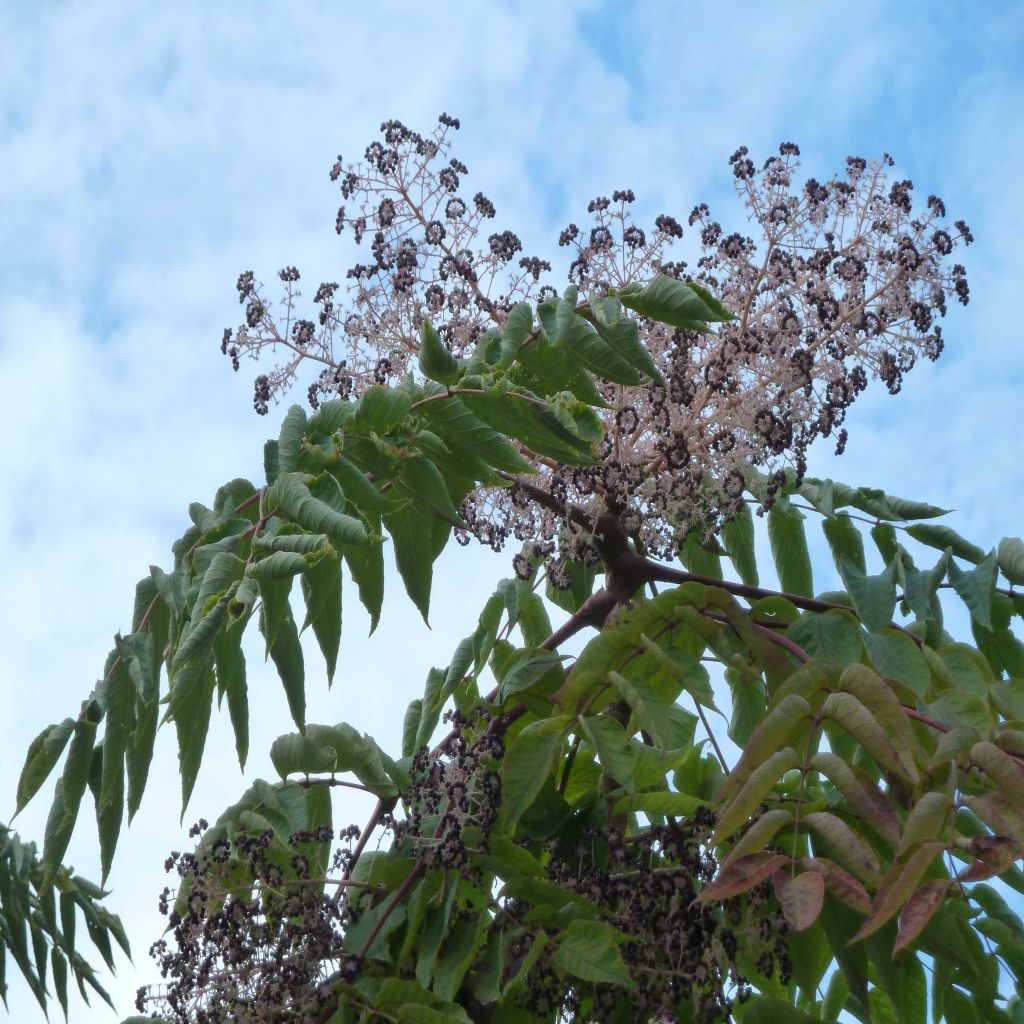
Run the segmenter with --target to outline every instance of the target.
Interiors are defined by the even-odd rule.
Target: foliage
[[[52,972],[53,989],[63,1010],[67,1014],[69,968],[83,998],[88,1005],[87,985],[112,1006],[108,995],[97,978],[94,970],[75,948],[76,923],[80,915],[84,919],[90,938],[108,967],[113,969],[112,939],[130,956],[130,947],[119,918],[104,908],[99,902],[106,893],[98,886],[61,866],[44,882],[44,869],[36,855],[35,844],[22,842],[17,833],[0,824],[0,996],[7,1005],[6,958],[10,954],[40,1005],[45,1011],[48,991],[48,972]]]
[[[660,260],[669,222],[648,253],[621,212],[624,281],[605,276],[614,247],[593,234],[572,272],[592,286],[583,300],[575,282],[560,297],[530,292],[536,262],[520,268],[529,299],[490,298],[480,264],[463,243],[447,254],[429,204],[452,204],[462,165],[427,173],[442,146],[389,122],[383,147],[366,152],[377,178],[343,177],[343,189],[378,194],[375,268],[356,274],[351,334],[367,364],[328,360],[341,396],[327,400],[321,377],[310,414],[293,405],[265,452],[265,480],[227,482],[173,547],[174,563],[138,583],[131,632],[117,638],[103,676],[77,718],[49,727],[32,747],[18,790],[21,803],[35,796],[68,747],[44,840],[40,899],[56,881],[88,781],[94,790],[104,879],[125,817],[140,807],[159,723],[176,727],[185,811],[200,767],[213,703],[226,698],[241,766],[247,761],[249,708],[242,635],[255,623],[281,680],[296,727],[270,748],[278,781],[257,781],[213,823],[198,822],[196,851],[168,860],[177,882],[163,893],[172,936],[153,950],[170,989],[137,1004],[172,1021],[710,1021],[905,1020],[1016,1022],[1021,1015],[1022,926],[1000,892],[1024,887],[1024,661],[1011,621],[1024,613],[1024,544],[1010,537],[989,554],[935,521],[944,509],[803,474],[802,452],[814,434],[830,434],[860,385],[820,403],[848,361],[895,384],[933,325],[913,304],[946,284],[966,299],[961,271],[942,269],[955,240],[931,223],[945,212],[932,196],[924,220],[909,219],[909,183],[880,192],[882,166],[853,161],[847,183],[812,184],[773,212],[762,201],[789,189],[791,145],[766,166],[760,185],[745,151],[734,156],[735,177],[766,230],[764,266],[702,221],[727,277],[715,280],[733,315],[698,281]],[[410,600],[428,617],[434,562],[452,535],[525,544],[446,667],[433,669],[405,715],[401,750],[388,752],[349,725],[306,722],[302,629],[311,627],[331,681],[338,666],[344,574],[377,624],[389,547]],[[321,287],[322,326],[266,334],[305,358],[348,323]],[[816,593],[806,535],[808,516],[819,520],[844,590]],[[378,797],[365,826],[334,828],[331,791],[353,785]],[[250,275],[242,277],[249,331],[278,331]],[[944,621],[954,597],[966,608],[975,644],[955,642]],[[866,221],[851,236],[819,235],[839,213]],[[757,550],[754,511],[765,517],[772,568]],[[414,223],[441,255],[401,246]],[[475,314],[439,285],[476,286]],[[516,244],[497,234],[489,264],[496,273]],[[710,715],[724,715],[737,757],[712,728]],[[306,613],[300,627],[290,599],[297,579]],[[706,391],[679,394],[694,366]],[[574,656],[564,648],[586,629],[597,630]],[[224,339],[233,360],[254,335]],[[288,323],[298,272],[286,269]],[[379,354],[399,338],[401,359]],[[569,615],[553,628],[550,603]]]

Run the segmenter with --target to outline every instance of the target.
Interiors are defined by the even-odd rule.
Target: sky
[[[14,786],[28,743],[43,726],[75,712],[99,674],[115,631],[129,629],[134,584],[154,563],[166,566],[192,500],[209,502],[220,483],[237,476],[258,477],[263,439],[276,433],[283,407],[262,420],[251,411],[252,366],[235,375],[219,351],[220,332],[240,316],[233,281],[244,268],[269,281],[284,264],[298,265],[305,280],[335,280],[351,255],[332,230],[339,197],[326,176],[338,153],[356,158],[386,117],[427,130],[443,110],[462,119],[457,152],[531,253],[551,250],[560,229],[598,193],[634,188],[640,213],[686,213],[699,200],[741,228],[726,158],[741,143],[762,159],[788,139],[800,143],[806,172],[821,177],[841,168],[846,155],[895,155],[896,173],[943,197],[952,217],[967,219],[978,241],[966,254],[972,299],[945,321],[946,354],[911,373],[898,399],[874,387],[852,411],[847,454],[814,451],[811,472],[955,508],[950,524],[986,548],[1023,530],[1024,464],[1017,423],[1024,396],[1024,364],[1016,313],[1024,222],[1019,175],[1024,162],[1024,6],[998,0],[969,4],[925,0],[750,4],[687,2],[500,2],[243,4],[5,1],[0,8],[0,476],[5,499],[0,504],[0,680],[6,713],[0,721],[0,821],[14,813]],[[508,562],[455,547],[437,566],[430,632],[391,578],[381,626],[371,639],[363,610],[348,600],[341,666],[332,692],[311,672],[309,721],[349,721],[396,748],[402,707],[420,692],[429,666],[446,664]],[[173,735],[161,734],[144,805],[119,844],[108,903],[124,920],[136,954],[109,982],[119,1013],[72,1003],[71,1023],[116,1021],[130,1013],[136,987],[155,979],[146,950],[163,928],[156,907],[166,853],[183,847]],[[184,823],[215,816],[257,776],[274,777],[264,752],[288,714],[279,686],[258,656],[250,657],[254,752],[245,778],[239,773],[226,720],[215,716],[202,771]],[[84,816],[66,859],[88,878],[99,875],[96,834]],[[11,968],[10,1015],[29,1024],[44,1017]],[[14,823],[24,837],[42,839],[50,786]],[[336,804],[336,823],[363,818],[369,808],[354,801]],[[822,590],[830,586],[825,549],[817,549]]]

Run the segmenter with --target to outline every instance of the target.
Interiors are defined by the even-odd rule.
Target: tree
[[[352,267],[347,307],[331,281],[315,290],[316,321],[301,317],[298,270],[285,267],[279,316],[249,271],[237,281],[246,323],[221,343],[237,370],[243,356],[284,349],[288,360],[256,380],[254,407],[262,414],[311,362],[322,368],[307,392],[311,413],[293,405],[265,450],[265,482],[229,481],[208,507],[195,502],[169,572],[155,569],[137,585],[133,620],[80,714],[42,732],[27,758],[18,799],[31,799],[69,747],[44,839],[38,900],[49,899],[87,784],[95,796],[102,868],[108,873],[123,817],[139,808],[159,723],[176,727],[185,808],[200,767],[214,697],[226,699],[242,767],[249,751],[243,632],[255,622],[279,674],[295,724],[269,751],[280,780],[256,782],[211,825],[198,822],[196,851],[168,860],[177,883],[162,896],[174,939],[155,948],[169,990],[137,1004],[169,1021],[737,1021],[888,1020],[1021,1020],[1022,924],[1001,893],[1024,885],[1015,861],[1024,847],[1024,650],[1010,623],[1024,612],[1024,542],[1010,537],[988,554],[935,520],[943,508],[806,476],[806,449],[817,436],[845,444],[844,413],[873,376],[895,393],[918,356],[938,357],[948,296],[967,302],[965,269],[947,258],[972,235],[933,195],[915,216],[909,182],[886,182],[887,161],[850,160],[842,177],[794,185],[798,148],[788,143],[758,171],[743,148],[729,162],[762,242],[724,232],[702,205],[690,214],[704,249],[693,270],[666,257],[681,225],[662,215],[648,234],[631,220],[629,190],[590,203],[594,228],[564,230],[571,284],[560,294],[544,282],[552,268],[506,230],[475,241],[495,208],[483,194],[460,198],[465,168],[448,150],[457,121],[445,116],[427,137],[389,121],[359,167],[334,166],[345,202],[336,223],[370,245],[373,263]],[[446,668],[433,670],[405,713],[401,751],[389,752],[348,725],[306,722],[304,659],[290,596],[296,580],[330,681],[338,666],[343,568],[376,624],[388,545],[409,597],[427,618],[433,561],[451,538],[523,546]],[[805,534],[807,515],[819,518],[845,590],[816,594]],[[378,797],[368,823],[335,830],[330,794],[353,785]],[[974,644],[956,642],[944,627],[945,597],[967,607]],[[753,510],[764,517],[778,588],[762,585]],[[711,724],[723,708],[737,756]],[[884,568],[871,573],[864,526]],[[574,657],[565,644],[594,629]],[[552,627],[551,604],[569,617]]]

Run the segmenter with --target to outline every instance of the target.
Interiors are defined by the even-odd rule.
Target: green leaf
[[[422,615],[425,623],[428,619],[434,554],[430,528],[430,520],[413,507],[405,507],[382,518],[394,544],[396,563],[407,593]]]
[[[517,650],[500,668],[498,702],[503,705],[511,696],[531,688],[561,664],[561,657],[551,651],[532,648]],[[552,676],[552,690],[564,681],[564,673],[558,672]],[[467,669],[471,660],[471,643],[467,647],[468,656],[466,663]]]
[[[248,719],[248,696],[245,659],[241,647],[241,642],[244,623],[221,632],[214,644],[214,652],[218,694],[227,696],[229,714],[235,738],[235,743],[240,769],[244,770],[247,757],[249,740]],[[129,790],[129,807],[131,807],[131,784]]]
[[[997,554],[999,569],[1011,584],[1024,584],[1024,540],[1014,537],[1012,538],[1004,538],[999,542]]]
[[[849,516],[841,514],[822,521],[822,528],[828,542],[837,570],[843,572],[842,559],[847,559],[859,573],[866,574],[866,567],[863,540],[861,534]]]
[[[664,750],[670,746],[669,722],[667,710],[653,687],[645,681],[636,679],[629,680],[614,670],[609,672],[609,677],[621,699],[629,705],[637,726],[653,739],[657,746]]]
[[[634,318],[623,317],[612,323],[606,323],[595,317],[594,321],[596,329],[603,339],[616,353],[624,358],[635,369],[653,381],[664,385],[664,379],[646,348],[639,339],[637,322]]]
[[[378,542],[363,548],[348,547],[344,550],[343,557],[354,582],[357,586],[361,602],[369,614],[371,621],[370,633],[372,634],[378,624],[383,601],[384,583],[384,568],[383,545]],[[380,525],[379,520],[376,525],[379,531]]]
[[[783,591],[806,597],[813,596],[813,582],[811,565],[803,523],[805,516],[785,499],[779,499],[768,513],[768,533],[773,557]]]
[[[607,924],[598,921],[574,920],[558,940],[557,948],[551,958],[555,965],[570,975],[591,982],[616,984],[632,989],[634,985],[617,946],[622,940],[621,933]]]
[[[342,580],[339,557],[333,555],[322,559],[313,568],[308,568],[301,580],[301,586],[307,610],[302,631],[311,625],[326,664],[328,684],[332,684],[336,666],[342,628]]]
[[[67,849],[87,783],[93,754],[93,746],[97,725],[93,717],[95,702],[91,700],[77,721],[62,775],[57,784],[44,832],[43,862],[47,878],[52,879]]]
[[[425,319],[421,327],[419,355],[418,359],[420,371],[429,379],[445,384],[453,384],[459,376],[459,368],[457,360],[442,342],[429,320]]]
[[[291,578],[281,581],[264,581],[259,584],[262,601],[260,619],[260,629],[267,641],[267,653],[274,663],[283,686],[293,720],[301,730],[305,725],[305,692],[303,655],[297,626],[292,613],[289,597]]]
[[[503,435],[474,415],[460,398],[454,395],[425,403],[417,412],[438,432],[449,447],[460,452],[469,452],[481,458],[489,465],[497,469],[518,474],[534,472],[532,465],[520,455],[514,445]],[[425,395],[442,394],[441,389],[434,391],[425,387]]]
[[[635,761],[626,732],[620,723],[605,715],[580,718],[579,722],[587,739],[594,747],[599,761],[606,772],[629,792],[633,792],[634,784],[633,774]]]
[[[822,1005],[821,1020],[830,1024],[837,1024],[841,1012],[849,995],[849,988],[842,970],[836,970],[831,977]]]
[[[689,659],[679,651],[668,651],[649,639],[645,634],[640,634],[640,642],[644,649],[654,662],[668,673],[698,703],[720,713],[714,702],[714,693],[707,672],[699,662]]]
[[[369,539],[365,526],[359,520],[337,511],[324,501],[314,496],[309,489],[308,482],[313,479],[298,473],[281,473],[268,496],[268,502],[274,503],[279,510],[298,525],[313,533],[325,534],[341,545],[368,545]],[[333,483],[333,477],[325,477]]]
[[[605,339],[594,327],[581,317],[575,315],[558,340],[568,348],[580,363],[593,373],[611,382],[634,386],[641,383],[642,376],[627,357]]]
[[[893,629],[885,629],[864,636],[871,662],[882,676],[897,680],[909,687],[922,699],[928,699],[931,689],[931,673],[926,659],[913,639],[904,632]]]
[[[180,769],[182,792],[182,819],[197,777],[203,754],[209,725],[215,683],[212,652],[208,652],[184,664],[171,679],[167,717],[174,721],[178,739]]]
[[[529,303],[521,302],[514,305],[507,315],[505,322],[502,326],[501,335],[500,360],[497,369],[504,369],[511,365],[515,360],[523,343],[531,333],[533,326],[533,312]]]
[[[853,601],[859,617],[867,629],[873,631],[879,630],[891,625],[896,603],[896,562],[892,562],[881,574],[870,576],[861,571],[856,565],[844,556],[840,556],[840,571],[847,589]]]
[[[298,470],[300,453],[306,427],[306,413],[299,405],[292,405],[287,412],[283,421],[277,446],[278,464],[278,472],[292,472]]]
[[[836,609],[821,613],[808,613],[803,615],[787,628],[786,635],[813,657],[819,657],[840,664],[848,664],[859,660],[863,649],[863,633],[857,620],[851,612]]]
[[[790,744],[794,744],[812,726],[813,712],[808,700],[797,694],[788,694],[775,704],[754,730],[744,746],[741,756],[729,776],[721,793],[721,800],[730,799],[751,776],[755,769],[765,763],[772,755],[785,750]]]
[[[535,397],[523,390],[511,392],[487,391],[483,395],[461,394],[461,399],[473,414],[500,434],[520,441],[535,452],[569,465],[592,464],[591,445],[570,433],[550,411],[534,404]]]
[[[898,754],[889,737],[876,720],[873,713],[859,700],[850,693],[838,692],[827,697],[819,712],[822,717],[831,719],[854,738],[882,766],[905,776],[909,775],[903,760]]]
[[[905,1024],[897,1018],[896,1013],[886,993],[881,988],[872,988],[869,993],[869,1005],[871,1017],[871,1024]]]
[[[976,564],[982,561],[985,557],[985,553],[982,549],[967,541],[948,526],[934,524],[914,524],[906,528],[907,534],[919,542],[942,551],[951,548],[954,555]]]
[[[759,586],[759,581],[755,553],[753,518],[749,506],[743,502],[733,518],[724,522],[721,531],[721,537],[730,558],[743,583],[749,586]]]
[[[435,464],[427,458],[413,458],[403,461],[395,485],[399,492],[404,496],[410,498],[417,515],[421,516],[428,511],[445,522],[458,528],[465,528],[465,524],[454,505],[444,478]]]
[[[502,761],[502,781],[503,811],[509,827],[526,811],[551,775],[561,749],[565,731],[572,719],[566,714],[528,724],[511,742]]]
[[[758,996],[751,999],[743,1007],[743,1024],[821,1024],[821,1019],[804,1012],[781,1000],[764,996]]]
[[[801,758],[790,746],[776,751],[755,767],[743,781],[730,787],[731,797],[721,811],[710,844],[716,846],[733,835],[751,816],[785,773],[799,767]],[[735,770],[726,782],[728,787],[736,773]]]
[[[282,551],[276,551],[251,564],[247,569],[247,573],[250,577],[259,581],[278,580],[304,572],[309,566],[305,556],[296,552]]]
[[[622,291],[621,296],[624,305],[653,320],[687,330],[704,331],[707,322],[720,322],[735,318],[724,307],[707,292],[698,286],[672,278],[659,273],[648,286],[637,291]]]
[[[373,385],[364,392],[346,426],[353,431],[382,434],[394,428],[408,418],[412,401],[410,394],[400,388],[391,388],[379,385]]]
[[[25,763],[18,781],[16,795],[16,814],[20,812],[43,784],[63,752],[75,728],[75,719],[66,718],[60,723],[47,726],[30,744]]]
[[[992,630],[992,607],[998,570],[996,554],[992,552],[981,561],[974,570],[964,571],[951,559],[948,566],[949,580],[955,590],[970,610],[971,616],[979,625],[988,630]]]
[[[159,720],[159,708],[156,696],[147,701],[140,699],[135,702],[135,726],[130,736],[126,754],[127,794],[127,811],[129,825],[139,808],[148,778]]]

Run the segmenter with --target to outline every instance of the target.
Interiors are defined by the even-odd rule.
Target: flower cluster
[[[945,343],[939,323],[951,301],[968,302],[969,292],[964,265],[951,261],[955,249],[974,240],[966,223],[946,224],[944,203],[934,195],[915,211],[911,181],[889,179],[892,160],[849,157],[843,172],[825,181],[798,181],[799,148],[786,142],[758,168],[743,146],[729,160],[752,232],[727,231],[703,203],[689,214],[689,227],[699,234],[700,253],[693,266],[667,258],[685,228],[665,213],[646,231],[630,215],[635,193],[623,188],[589,203],[590,229],[571,224],[558,237],[571,256],[568,275],[583,295],[649,282],[658,272],[706,286],[736,317],[713,332],[696,333],[640,318],[640,337],[662,374],[663,383],[632,387],[603,383],[605,437],[598,466],[570,470],[538,462],[535,482],[557,501],[539,503],[514,490],[471,494],[465,510],[475,535],[498,549],[511,537],[557,543],[564,558],[586,539],[566,533],[566,505],[617,515],[645,551],[672,558],[691,529],[706,537],[738,507],[749,466],[779,476],[785,467],[802,477],[813,440],[830,436],[841,453],[847,442],[845,414],[873,378],[895,394],[919,358],[937,359]],[[512,230],[489,230],[496,208],[486,196],[463,189],[467,168],[450,150],[457,119],[443,115],[434,131],[424,136],[395,121],[386,122],[357,167],[338,160],[331,172],[345,200],[335,224],[369,249],[370,259],[347,270],[345,302],[336,282],[322,283],[314,294],[315,320],[299,316],[296,268],[281,270],[284,297],[275,309],[247,271],[237,281],[246,323],[223,336],[222,348],[237,368],[241,356],[284,350],[287,360],[256,379],[255,406],[264,413],[308,360],[322,367],[308,394],[314,407],[324,395],[353,397],[370,384],[396,381],[414,365],[420,325],[428,317],[454,354],[465,354],[485,331],[501,326],[513,302],[554,297],[548,260],[522,255],[522,242]]]

